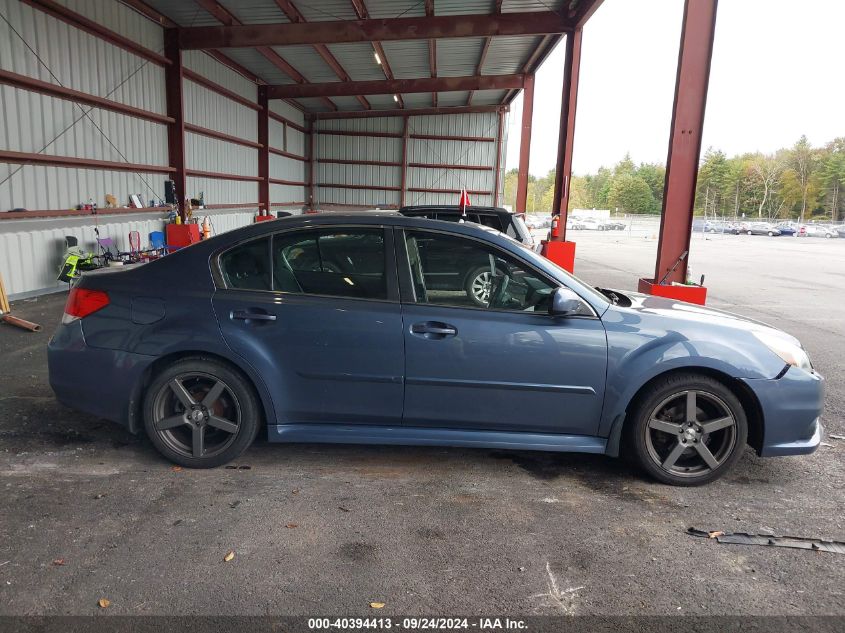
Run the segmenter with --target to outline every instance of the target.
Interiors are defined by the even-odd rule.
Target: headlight
[[[752,332],[756,338],[773,352],[779,356],[785,363],[809,371],[813,370],[810,359],[806,351],[799,345],[797,345],[789,340],[770,332],[762,331]]]

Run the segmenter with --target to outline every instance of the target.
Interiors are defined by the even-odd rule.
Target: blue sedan
[[[167,459],[187,467],[216,467],[237,458],[262,431],[275,442],[316,442],[454,446],[581,452],[632,457],[652,477],[675,486],[704,484],[728,472],[749,443],[761,456],[811,454],[820,443],[823,382],[798,340],[776,329],[728,313],[644,295],[592,288],[511,238],[486,227],[372,212],[293,216],[225,233],[144,265],[86,273],[69,294],[63,319],[49,346],[50,383],[60,402],[145,433]]]

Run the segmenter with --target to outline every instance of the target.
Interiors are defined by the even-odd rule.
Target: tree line
[[[711,217],[744,217],[766,219],[784,219],[840,221],[845,218],[845,137],[836,138],[822,147],[813,147],[803,135],[792,147],[782,149],[770,154],[750,153],[729,157],[722,151],[710,148],[703,155],[698,174],[695,213]],[[660,213],[662,206],[666,166],[656,163],[636,163],[627,155],[611,168],[601,167],[596,173],[572,176],[569,209],[608,209],[627,214],[645,214]],[[550,213],[552,208],[555,171],[551,171],[542,178],[529,176],[527,206],[527,212]],[[518,170],[512,169],[505,174],[504,203],[515,209],[515,201]]]

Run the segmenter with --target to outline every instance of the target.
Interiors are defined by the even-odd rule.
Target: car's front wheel
[[[175,362],[156,375],[145,393],[143,408],[145,429],[155,447],[168,459],[183,466],[194,468],[212,468],[226,463],[238,457],[255,439],[259,426],[259,405],[252,386],[240,373],[223,363],[208,358],[187,358]]]
[[[730,470],[740,457],[746,443],[748,428],[747,417],[737,396],[722,383],[708,376],[684,373],[667,376],[651,385],[638,398],[631,415],[631,425],[626,425],[628,446],[639,465],[654,478],[671,485],[690,486],[706,484],[720,477]]]

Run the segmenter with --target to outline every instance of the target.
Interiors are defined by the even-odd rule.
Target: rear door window
[[[275,235],[273,239],[273,281],[275,290],[292,293],[367,299],[387,299],[384,231],[380,228],[349,228],[308,231],[300,231]]]
[[[239,245],[222,254],[220,258],[220,269],[227,288],[247,290],[272,290],[272,279],[270,261],[269,238],[266,237]]]

